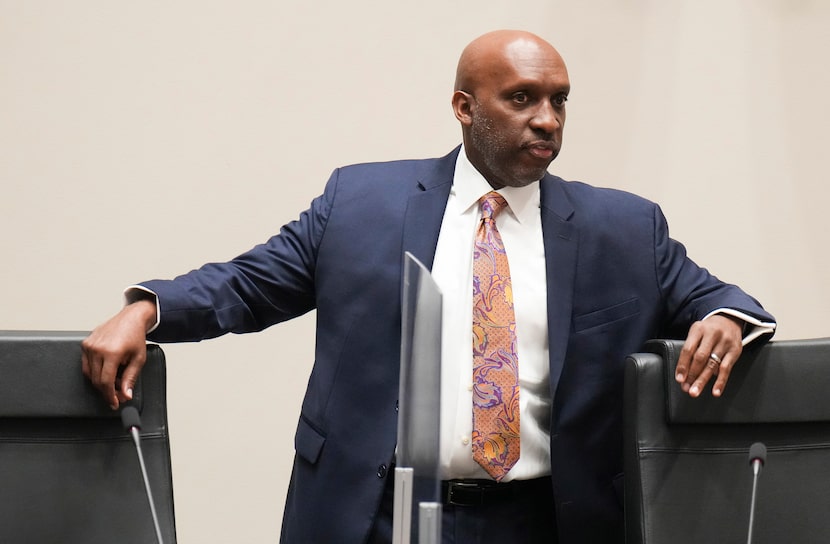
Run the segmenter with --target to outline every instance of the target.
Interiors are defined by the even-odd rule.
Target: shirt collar
[[[493,190],[487,181],[468,159],[463,144],[457,158],[453,182],[452,192],[455,196],[460,214],[466,213],[473,206],[477,207],[479,198]],[[524,223],[532,219],[533,214],[538,214],[540,203],[540,185],[537,181],[523,187],[503,187],[497,191],[507,202],[509,210],[520,223]]]

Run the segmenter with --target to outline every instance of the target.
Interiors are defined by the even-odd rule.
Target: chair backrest
[[[627,358],[625,373],[625,419],[624,442],[626,531],[628,543],[738,543],[747,541],[753,477],[748,452],[754,442],[763,442],[767,448],[767,461],[759,477],[753,535],[754,544],[823,543],[830,541],[830,338],[813,340],[779,341],[746,350],[734,368],[723,397],[714,399],[708,389],[696,400],[683,393],[673,376],[682,342],[661,340],[649,342],[644,351]]]
[[[69,544],[156,543],[156,534],[134,443],[122,426],[119,412],[111,411],[82,374],[80,342],[87,334],[79,332],[2,331],[0,335],[0,542],[18,544],[64,543]],[[176,543],[166,404],[166,379],[164,354],[157,345],[148,345],[148,360],[135,391],[133,403],[141,415],[141,446],[165,544]]]

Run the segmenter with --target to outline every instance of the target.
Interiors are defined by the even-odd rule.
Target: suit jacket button
[[[377,473],[377,477],[379,478],[383,478],[386,476],[387,472],[387,467],[385,464],[381,464],[378,468]]]

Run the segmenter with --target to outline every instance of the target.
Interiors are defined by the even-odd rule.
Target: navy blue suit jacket
[[[195,341],[227,333],[256,331],[314,309],[318,310],[315,360],[295,437],[296,454],[283,522],[282,541],[293,543],[362,543],[370,531],[395,452],[403,253],[407,250],[431,268],[458,150],[439,159],[357,165],[335,170],[324,191],[298,219],[282,228],[278,235],[228,263],[212,264],[170,281],[156,280],[143,284],[160,295],[161,325],[150,337],[157,341]],[[690,324],[717,308],[730,307],[772,322],[758,303],[736,287],[721,282],[687,258],[683,246],[669,238],[665,220],[657,205],[625,192],[598,188],[548,175],[541,182],[541,213],[547,269],[547,305],[549,322],[552,478],[561,543],[622,542],[622,403],[624,358],[651,337],[684,336]]]

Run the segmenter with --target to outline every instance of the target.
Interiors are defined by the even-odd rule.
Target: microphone
[[[163,540],[151,490],[142,451],[139,432],[141,428],[141,423],[138,411],[134,406],[128,405],[123,408],[121,412],[122,423],[126,431],[130,433],[133,439],[135,445],[144,482],[146,493],[149,503],[154,524],[158,544],[163,544]]]
[[[753,471],[753,484],[751,500],[748,534],[747,544],[751,544],[753,529],[758,477],[762,468],[766,461],[767,448],[762,442],[756,442],[751,445],[749,452],[749,462]]]
[[[749,454],[749,461],[753,469],[753,473],[756,477],[760,473],[761,467],[765,464],[767,451],[764,444],[760,442],[756,442],[750,447]]]

